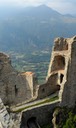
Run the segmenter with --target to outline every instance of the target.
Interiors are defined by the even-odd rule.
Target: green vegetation
[[[76,128],[76,106],[73,108],[69,108],[65,107],[61,108],[56,108],[55,112],[56,114],[56,120],[57,128]]]
[[[43,50],[46,51],[47,49],[47,51],[51,50],[51,47],[53,43],[54,38],[57,37],[68,37],[72,36],[76,34],[76,17],[61,14],[56,11],[55,11],[48,7],[43,5],[43,6],[26,8],[17,8],[19,7],[8,9],[4,9],[4,11],[0,11],[0,16],[1,14],[3,18],[0,17],[0,51],[13,51],[19,53],[30,53],[34,51],[39,51],[39,52]],[[2,15],[5,14],[6,14],[7,15]],[[5,10],[5,13],[4,12]]]
[[[41,84],[45,82],[45,79],[47,74],[50,58],[50,52],[49,51],[47,52],[33,52],[29,54],[28,54],[23,53],[25,54],[21,53],[23,54],[16,53],[10,53],[9,51],[9,54],[11,54],[12,64],[13,66],[16,70],[24,72],[24,71],[27,72],[25,71],[30,71],[35,72],[38,78],[39,85],[40,84]]]
[[[69,116],[67,120],[66,121],[65,126],[64,124],[63,128],[76,128],[76,115],[74,113],[70,112],[69,113],[68,112]]]
[[[76,33],[76,17],[75,17],[64,15],[61,14],[56,11],[55,11],[48,7],[43,5],[44,6],[26,8],[17,8],[19,7],[8,9],[4,9],[4,12],[0,11],[0,15],[2,15],[2,19],[0,16],[0,51],[5,52],[7,52],[12,57],[13,65],[18,71],[32,71],[36,72],[39,80],[39,83],[43,83],[45,79],[45,75],[46,77],[49,62],[51,50],[53,44],[54,38],[59,37],[67,37],[74,36]]]
[[[49,103],[53,101],[58,100],[58,96],[54,96],[56,97],[49,98],[43,101],[38,102],[38,103],[27,106],[19,109],[15,111],[12,112],[20,112],[28,108],[34,107],[40,105],[47,103]]]
[[[54,111],[54,113],[56,117],[56,128],[76,128],[76,106],[73,108],[61,107],[57,107]],[[51,121],[50,120],[50,124],[47,125],[40,128],[53,128],[53,125]]]
[[[52,125],[50,124],[46,125],[41,127],[42,128],[52,128]]]

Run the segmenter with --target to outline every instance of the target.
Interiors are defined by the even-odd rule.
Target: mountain
[[[28,53],[33,51],[50,50],[52,45],[52,43],[55,37],[68,37],[72,36],[76,34],[76,17],[69,15],[63,15],[56,11],[52,9],[45,5],[41,5],[37,7],[36,7],[16,8],[11,7],[7,9],[6,7],[4,11],[0,11],[0,51],[12,51],[21,53],[23,52]]]

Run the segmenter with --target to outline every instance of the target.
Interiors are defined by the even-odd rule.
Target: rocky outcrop
[[[10,117],[10,116],[7,111],[6,108],[3,103],[1,99],[0,100],[0,128],[16,128],[16,125],[15,127],[14,123]]]

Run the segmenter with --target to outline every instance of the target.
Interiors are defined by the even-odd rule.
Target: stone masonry
[[[22,128],[23,128],[27,125],[29,120],[31,119],[33,122],[33,118],[37,119],[37,120],[40,125],[41,126],[46,124],[46,120],[47,120],[47,122],[51,121],[51,112],[55,107],[60,106],[64,106],[71,107],[75,105],[76,103],[76,36],[75,36],[71,38],[56,38],[54,42],[55,42],[53,48],[52,52],[51,59],[49,66],[48,72],[46,80],[46,83],[42,85],[39,85],[37,96],[37,99],[41,99],[50,95],[53,93],[58,92],[59,100],[58,100],[56,105],[55,103],[52,109],[53,102],[49,105],[49,103],[43,105],[43,107],[41,106],[36,106],[32,108],[29,108],[23,111],[22,118]],[[50,107],[50,110],[48,114],[48,111]],[[47,117],[45,120],[45,118],[44,117]],[[48,115],[50,117],[48,118]],[[33,105],[33,102],[32,103]],[[49,108],[48,107],[49,106]]]
[[[38,85],[37,80],[37,78],[35,74],[31,72],[23,72],[21,73],[14,70],[11,64],[10,57],[2,53],[0,53],[0,90],[0,96],[3,102],[8,105],[18,104],[30,100],[28,101],[35,99],[42,99],[46,97],[51,95],[52,93],[59,92],[59,96],[60,102],[62,105],[66,105],[70,106],[74,105],[76,101],[75,97],[76,93],[75,88],[76,90],[76,77],[75,79],[76,73],[75,69],[76,63],[76,36],[75,36],[71,38],[56,38],[54,42],[54,46],[52,51],[50,64],[49,66],[47,78],[45,83],[41,85]],[[68,101],[69,97],[71,99]]]
[[[23,102],[32,101],[32,105],[34,99],[37,100],[43,99],[46,97],[51,96],[51,94],[56,93],[58,94],[59,99],[57,104],[55,105],[54,106],[55,109],[56,105],[63,106],[69,106],[67,107],[74,106],[76,103],[76,36],[75,36],[71,38],[57,38],[55,39],[53,48],[51,56],[51,60],[49,66],[48,72],[45,83],[41,85],[38,85],[36,76],[34,73],[30,72],[23,72],[21,73],[14,70],[11,64],[11,62],[8,56],[2,53],[0,53],[0,97],[5,105],[16,105]],[[28,118],[29,121],[29,113],[35,113],[36,115],[40,113],[44,107],[46,109],[45,105],[42,106],[45,106],[41,108],[39,105],[39,110],[37,106],[36,106],[32,108],[31,107],[29,112],[28,109],[27,109],[23,111],[22,121],[24,125],[26,125],[23,120],[25,120],[24,118],[26,117],[26,119],[26,124],[27,122],[27,118]],[[43,119],[41,122],[42,116],[40,119],[38,118],[39,123],[44,122]],[[52,102],[49,107],[51,108],[53,106]],[[47,112],[49,110],[45,110],[47,114]],[[26,112],[28,116],[26,116]],[[36,109],[37,107],[37,111]],[[37,116],[39,117],[39,115]]]
[[[10,105],[8,106],[21,103],[25,101],[31,100],[34,96],[36,92],[37,82],[36,75],[34,73],[30,72],[21,72],[23,73],[18,72],[12,67],[11,62],[9,56],[5,55],[4,53],[0,53],[0,97],[5,105]]]
[[[59,88],[59,96],[60,104],[64,106],[74,106],[76,102],[76,36],[75,36],[71,38],[56,38],[54,42],[55,42],[52,53],[51,61],[49,67],[47,79],[47,82],[50,76],[50,79],[52,75],[53,75],[55,79],[54,80],[53,82],[52,80],[53,84],[53,86],[58,86]],[[57,78],[55,78],[55,75],[57,75]],[[57,81],[56,85],[54,82]]]

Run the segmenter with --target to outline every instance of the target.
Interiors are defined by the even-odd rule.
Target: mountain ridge
[[[41,5],[37,7],[28,7],[27,9],[23,8],[18,11],[14,10],[14,13],[10,14],[12,15],[7,16],[1,21],[0,22],[0,46],[0,50],[5,52],[6,51],[23,52],[28,52],[46,50],[50,50],[53,41],[55,37],[61,36],[65,37],[69,37],[75,35],[76,29],[76,18],[69,15],[63,15],[56,11],[45,5]]]

